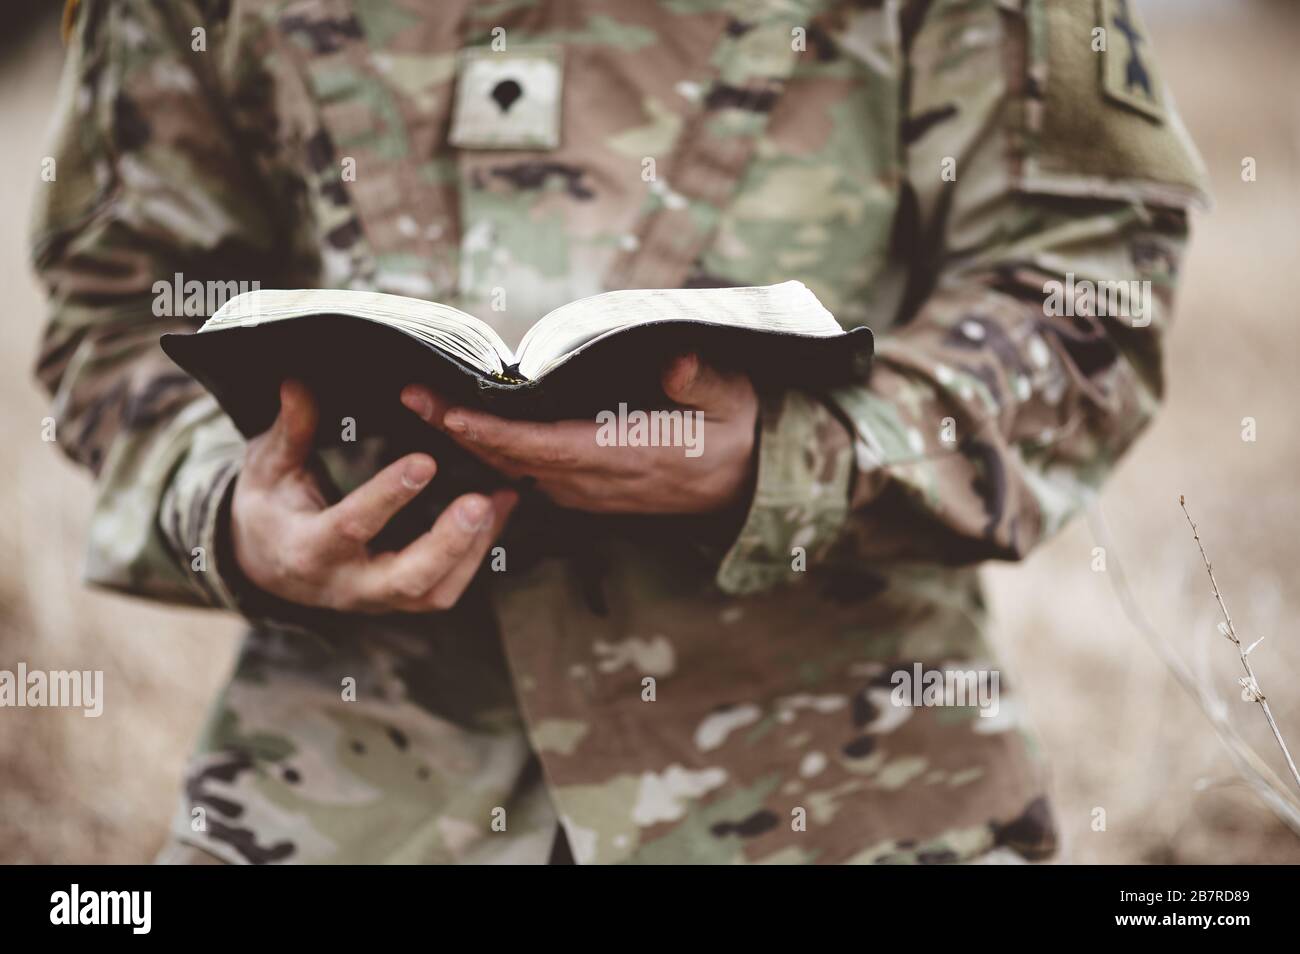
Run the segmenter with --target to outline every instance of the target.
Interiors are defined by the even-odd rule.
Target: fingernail
[[[421,391],[410,391],[402,395],[402,401],[406,407],[415,413],[421,418],[427,421],[433,414],[433,402],[427,394]]]
[[[468,531],[478,531],[485,525],[487,515],[489,511],[489,502],[483,497],[470,497],[459,504],[456,511],[456,516],[462,528]]]
[[[402,483],[407,489],[417,490],[427,484],[434,472],[434,464],[429,458],[418,458],[408,463],[405,467],[402,474]]]

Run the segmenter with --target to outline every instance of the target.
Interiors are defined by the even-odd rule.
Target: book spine
[[[514,363],[506,367],[501,374],[494,374],[493,377],[514,384],[527,384],[529,380],[520,373],[518,363]]]

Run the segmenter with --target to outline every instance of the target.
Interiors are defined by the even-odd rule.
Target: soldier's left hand
[[[742,373],[724,373],[704,363],[697,355],[687,354],[671,361],[660,379],[664,394],[686,412],[701,411],[700,455],[689,457],[682,446],[603,446],[597,441],[601,425],[592,419],[539,423],[505,419],[477,410],[451,405],[422,385],[408,385],[400,396],[405,406],[491,466],[513,478],[532,478],[540,489],[559,506],[599,513],[701,514],[721,511],[743,503],[751,491],[758,401],[750,379]]]

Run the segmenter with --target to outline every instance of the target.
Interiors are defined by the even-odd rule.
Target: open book
[[[279,382],[288,376],[304,380],[316,393],[324,415],[388,417],[402,411],[396,397],[406,383],[425,383],[457,402],[485,407],[503,415],[536,419],[583,416],[626,400],[632,406],[664,406],[657,380],[671,356],[693,350],[715,365],[747,371],[759,386],[833,387],[864,373],[872,352],[872,334],[864,327],[846,333],[804,284],[793,281],[761,287],[611,291],[565,304],[539,319],[513,349],[484,321],[447,305],[386,294],[340,290],[257,290],[228,300],[195,334],[164,334],[161,346],[174,361],[206,385],[247,436],[261,431],[275,418]]]

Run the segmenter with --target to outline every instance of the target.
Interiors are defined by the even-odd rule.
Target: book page
[[[630,327],[662,321],[693,321],[708,324],[821,337],[839,335],[843,329],[802,282],[790,281],[770,286],[705,289],[628,290],[603,293],[563,305],[540,319],[525,335],[517,350],[520,374],[530,379],[537,379],[598,339]]]
[[[387,294],[347,290],[303,289],[299,290],[260,290],[244,293],[226,302],[200,329],[201,333],[233,327],[252,327],[264,323],[311,315],[330,314],[348,315],[387,325],[441,348],[487,373],[499,375],[515,361],[514,354],[491,326],[460,310],[434,302]]]

